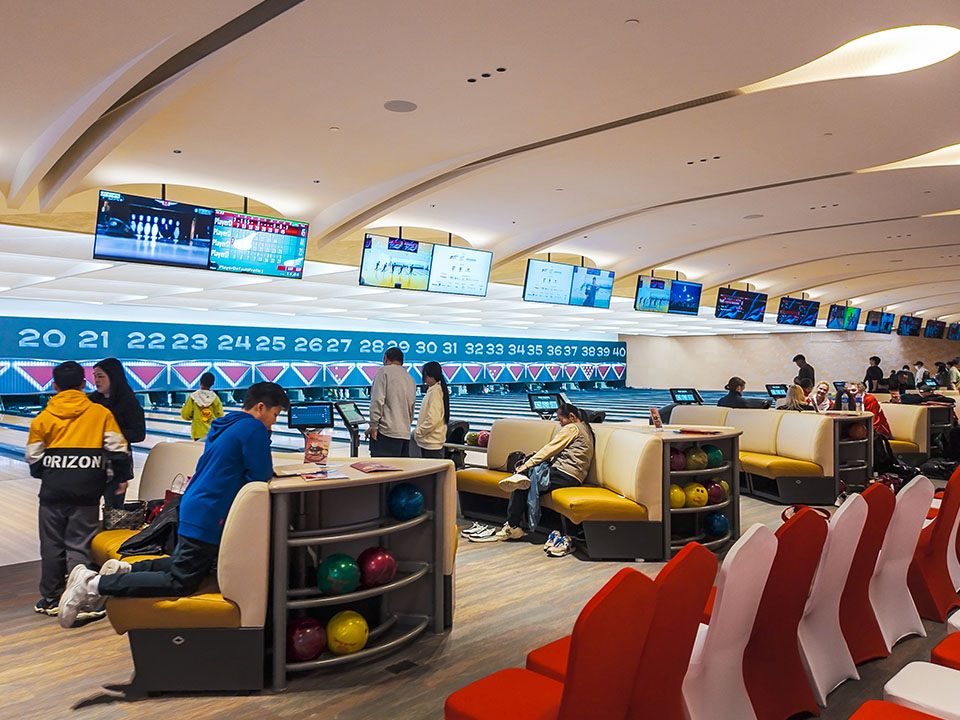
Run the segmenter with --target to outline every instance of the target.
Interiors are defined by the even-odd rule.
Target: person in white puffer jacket
[[[414,433],[414,438],[420,450],[420,456],[426,458],[443,458],[443,445],[446,440],[447,428],[449,421],[449,391],[440,364],[436,362],[427,362],[422,369],[423,379],[428,388],[422,401]]]

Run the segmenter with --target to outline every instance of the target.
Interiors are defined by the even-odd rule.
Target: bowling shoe
[[[512,527],[509,523],[505,523],[503,527],[497,532],[495,536],[498,541],[503,541],[522,538],[525,533],[520,527]]]

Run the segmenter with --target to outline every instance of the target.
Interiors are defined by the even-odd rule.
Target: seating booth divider
[[[896,454],[907,462],[917,464],[928,458],[931,453],[933,436],[948,431],[952,426],[953,408],[947,406],[907,405],[899,403],[882,402],[881,407],[890,427],[892,435],[891,447]]]

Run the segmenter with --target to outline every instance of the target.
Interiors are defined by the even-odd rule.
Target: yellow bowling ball
[[[685,495],[685,507],[701,507],[707,504],[708,500],[708,495],[707,491],[703,485],[699,483],[690,483],[684,487],[683,491]]]
[[[686,502],[686,495],[683,489],[679,485],[671,484],[669,489],[670,503],[671,508],[681,508],[685,506]]]
[[[328,649],[338,655],[344,655],[356,652],[362,649],[367,643],[369,631],[367,622],[359,613],[347,610],[339,612],[332,617],[326,627]]]
[[[724,493],[724,499],[730,498],[730,488],[729,483],[725,480],[720,479],[719,483],[723,489]]]

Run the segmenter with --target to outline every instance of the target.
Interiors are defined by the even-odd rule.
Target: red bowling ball
[[[725,493],[723,487],[718,483],[713,481],[709,481],[704,484],[708,495],[708,504],[712,505],[714,504],[718,504],[724,501],[725,497]]]
[[[686,465],[686,459],[683,451],[675,447],[670,447],[670,468],[674,471],[681,471],[685,469]]]
[[[358,556],[357,560],[360,570],[361,585],[365,587],[374,587],[388,583],[396,576],[396,560],[387,549],[379,546],[374,546],[365,550]]]
[[[487,431],[483,431],[479,433],[477,445],[480,447],[487,447],[489,442],[490,433]]]
[[[287,639],[287,659],[291,662],[303,662],[316,659],[324,650],[326,643],[326,633],[323,625],[313,618],[309,617],[302,617],[288,624]]]

